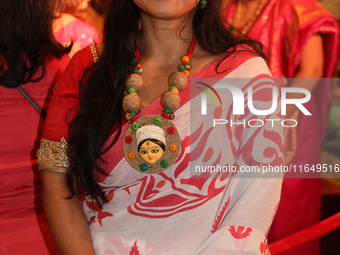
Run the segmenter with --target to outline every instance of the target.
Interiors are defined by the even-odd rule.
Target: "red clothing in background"
[[[91,25],[79,19],[75,19],[64,26],[55,33],[54,32],[54,36],[58,42],[62,43],[77,42],[79,43],[80,48],[84,48],[89,45],[92,44],[96,43],[100,43],[101,41],[95,28]]]
[[[42,135],[44,120],[33,106],[24,97],[16,88],[10,89],[0,85],[0,192],[0,254],[5,255],[18,255],[22,254],[29,255],[57,254],[57,250],[49,230],[43,210],[41,196],[40,174],[37,165],[37,158],[36,153],[39,147],[39,143]],[[46,70],[43,79],[35,83],[30,82],[21,86],[45,111],[47,110],[54,88],[69,61],[69,57],[65,54],[60,60],[53,57],[46,58]]]

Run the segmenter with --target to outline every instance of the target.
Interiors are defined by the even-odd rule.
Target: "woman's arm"
[[[322,36],[317,34],[311,37],[308,41],[301,58],[299,65],[299,69],[294,78],[316,78],[314,79],[298,79],[294,79],[289,85],[289,87],[295,87],[304,88],[312,92],[315,88],[317,84],[318,80],[317,78],[321,78],[323,74],[323,67],[324,63],[323,48]],[[285,118],[289,119],[293,114],[297,108],[295,105],[289,104],[286,109],[286,114]],[[288,93],[286,98],[293,99],[297,99],[305,96],[300,93]]]
[[[85,255],[95,255],[94,251],[89,228],[88,223],[78,198],[75,196],[71,199],[66,199],[69,195],[69,191],[66,184],[65,174],[47,171],[41,171],[42,188],[43,204],[48,223],[53,237],[59,252],[62,255],[74,255],[78,254]]]
[[[61,255],[91,254],[95,255],[88,224],[85,214],[76,195],[72,199],[68,199],[70,192],[67,185],[65,172],[69,171],[68,142],[67,144],[68,136],[69,124],[79,109],[79,82],[84,68],[93,62],[93,57],[89,48],[85,48],[76,54],[71,60],[64,72],[56,88],[50,103],[45,122],[43,136],[38,153],[38,166],[41,173],[43,204],[48,223],[54,240]]]

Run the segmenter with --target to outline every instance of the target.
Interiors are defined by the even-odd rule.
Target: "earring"
[[[205,7],[207,3],[207,1],[205,0],[200,0],[199,5],[199,6],[202,11]]]

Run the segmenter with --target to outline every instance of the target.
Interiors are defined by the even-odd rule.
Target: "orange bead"
[[[173,144],[169,146],[170,151],[175,152],[177,150],[177,146]]]
[[[190,59],[189,58],[188,56],[183,56],[181,59],[182,62],[184,63],[188,63]]]
[[[136,92],[133,92],[129,94],[133,94],[137,95],[137,93]]]
[[[185,72],[186,76],[189,76],[190,75],[189,72],[190,71],[184,70],[184,74]]]
[[[132,152],[131,151],[128,155],[128,157],[131,161],[132,160],[136,159],[136,154]]]
[[[178,94],[179,93],[178,89],[173,89],[170,91],[172,91]]]

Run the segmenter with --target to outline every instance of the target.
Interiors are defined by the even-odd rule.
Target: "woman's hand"
[[[65,174],[46,171],[41,171],[43,206],[52,235],[59,252],[62,255],[74,255],[78,254],[85,255],[94,255],[95,253],[92,243],[91,236],[87,220],[81,205],[77,197],[75,195],[72,199],[68,199],[70,193],[67,187],[66,182]]]

